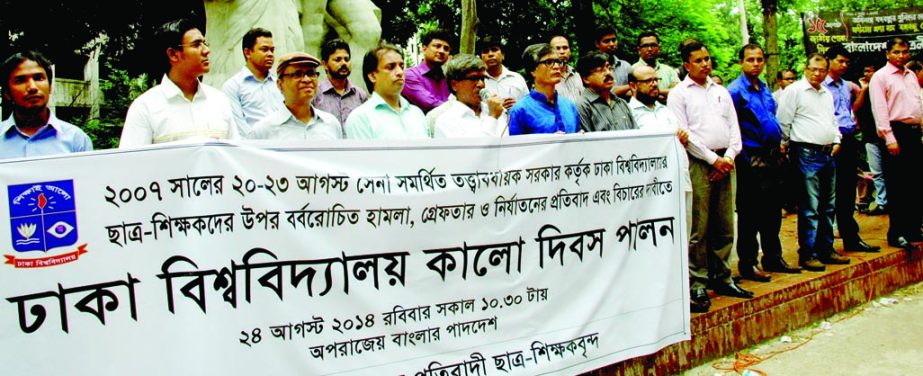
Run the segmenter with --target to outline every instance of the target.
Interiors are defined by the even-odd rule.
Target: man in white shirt
[[[281,57],[277,69],[277,85],[284,97],[284,109],[278,110],[254,125],[250,138],[257,139],[298,140],[326,140],[343,138],[343,132],[340,124],[335,115],[317,109],[312,105],[312,101],[317,94],[320,60],[313,56],[303,52],[292,52]]]
[[[503,100],[496,95],[491,94],[485,101],[479,93],[484,89],[487,72],[486,64],[478,57],[468,54],[461,54],[456,56],[446,64],[446,75],[450,90],[456,97],[437,108],[440,114],[435,120],[434,138],[475,137],[494,137],[502,135],[506,129],[507,117],[502,106]]]
[[[835,214],[834,184],[835,176],[835,163],[833,157],[839,150],[840,135],[835,117],[833,97],[827,88],[822,84],[827,75],[828,61],[823,55],[815,53],[808,57],[805,70],[805,78],[792,84],[783,91],[777,111],[777,118],[781,126],[783,135],[782,150],[788,152],[802,177],[800,194],[798,220],[799,262],[802,268],[811,271],[824,271],[824,264],[847,264],[850,260],[838,254],[833,248],[833,225]]]
[[[487,36],[478,41],[480,58],[484,61],[487,67],[486,89],[491,93],[499,96],[504,99],[503,106],[507,111],[521,98],[529,93],[528,85],[522,75],[508,69],[503,64],[504,58],[504,54],[500,40],[491,36]]]
[[[238,132],[242,137],[246,138],[252,126],[270,114],[283,109],[283,98],[275,83],[276,79],[271,71],[275,61],[274,56],[274,48],[271,31],[260,28],[252,28],[244,35],[242,41],[242,50],[246,65],[236,74],[227,80],[223,86],[223,91],[229,98],[235,119],[239,127]]]
[[[170,65],[160,84],[152,88],[134,100],[128,110],[120,141],[119,149],[187,139],[238,139],[237,128],[228,98],[219,90],[200,82],[199,77],[209,71],[209,48],[204,36],[196,25],[188,20],[182,19],[165,23],[156,34]]]

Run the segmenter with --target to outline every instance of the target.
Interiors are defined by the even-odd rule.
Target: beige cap
[[[284,55],[278,59],[277,68],[277,75],[281,75],[286,66],[293,64],[303,64],[317,66],[321,65],[321,61],[312,55],[302,52],[291,52]]]

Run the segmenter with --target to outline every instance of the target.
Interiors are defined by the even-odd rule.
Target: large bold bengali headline
[[[221,143],[167,145],[127,151],[108,151],[0,162],[3,224],[0,235],[5,264],[0,265],[0,359],[9,374],[192,374],[439,375],[576,374],[657,350],[690,337],[683,189],[678,159],[686,156],[672,133],[629,131],[597,134],[415,142],[352,142],[297,144]]]

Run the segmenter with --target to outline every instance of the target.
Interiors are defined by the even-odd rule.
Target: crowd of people
[[[921,237],[921,201],[911,182],[913,166],[921,161],[921,140],[923,64],[910,60],[909,41],[899,36],[887,42],[887,62],[882,68],[867,67],[858,85],[844,79],[852,55],[838,45],[807,57],[801,80],[792,69],[779,72],[780,89],[773,93],[761,76],[765,67],[765,54],[760,44],[746,44],[738,52],[741,75],[724,87],[713,74],[709,47],[694,39],[685,40],[679,48],[683,68],[679,70],[659,61],[662,44],[656,32],[643,32],[637,39],[638,62],[620,60],[616,31],[604,26],[595,32],[595,50],[584,54],[572,67],[570,38],[556,33],[545,42],[528,46],[522,54],[523,76],[504,65],[504,46],[494,35],[480,38],[477,54],[453,54],[453,34],[437,28],[421,36],[423,61],[406,71],[401,49],[383,42],[363,56],[362,74],[367,91],[350,81],[351,59],[349,44],[337,38],[324,43],[319,58],[298,50],[275,58],[271,31],[254,27],[242,37],[241,51],[246,64],[218,90],[200,80],[209,70],[209,46],[199,27],[184,19],[163,24],[156,36],[164,57],[161,83],[139,96],[128,109],[119,145],[120,149],[181,140],[240,139],[311,140],[350,139],[415,139],[461,137],[497,137],[544,133],[560,134],[653,128],[672,131],[689,153],[681,159],[689,236],[690,307],[693,312],[707,312],[710,307],[709,288],[716,294],[744,298],[753,297],[732,276],[729,259],[735,240],[735,210],[737,214],[738,277],[763,283],[773,274],[825,270],[826,264],[846,264],[851,261],[843,251],[877,252],[880,248],[864,242],[855,218],[860,148],[866,150],[877,208],[889,214],[888,244],[911,252]],[[56,118],[50,109],[51,63],[38,52],[24,51],[7,58],[2,64],[2,95],[13,107],[12,115],[1,123],[0,159],[92,150],[92,142],[80,128]],[[783,258],[779,234],[783,207],[798,207],[798,264],[792,266]],[[844,243],[841,250],[834,249],[834,222]]]

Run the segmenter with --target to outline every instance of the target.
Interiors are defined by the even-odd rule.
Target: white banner
[[[690,337],[684,204],[677,159],[684,151],[671,133],[628,131],[582,135],[513,137],[499,140],[431,140],[424,142],[349,142],[275,145],[214,143],[158,146],[131,151],[106,151],[0,162],[2,188],[0,242],[5,263],[0,266],[0,359],[7,375],[158,375],[181,374],[285,375],[573,375],[654,351]]]

